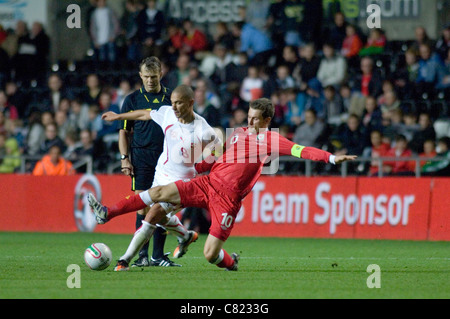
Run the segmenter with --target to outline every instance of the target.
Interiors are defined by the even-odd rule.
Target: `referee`
[[[152,121],[123,121],[119,133],[119,150],[121,154],[121,169],[122,173],[132,178],[132,190],[137,194],[147,189],[151,188],[158,159],[163,150],[164,135],[160,126]],[[162,76],[161,63],[158,58],[153,56],[144,59],[139,66],[139,74],[144,85],[138,90],[130,94],[124,101],[121,112],[126,113],[141,109],[156,110],[165,105],[171,105],[170,97],[171,91],[163,86],[160,81]],[[162,228],[158,226],[153,241],[153,251],[151,261],[148,258],[148,243],[143,247],[139,253],[139,258],[131,265],[136,267],[155,266],[181,266],[170,261],[164,253],[164,246],[166,238],[166,231]],[[149,209],[148,207],[137,212],[136,223],[136,230],[140,227]]]

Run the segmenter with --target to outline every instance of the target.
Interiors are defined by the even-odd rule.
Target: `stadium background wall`
[[[450,178],[375,178],[353,177],[348,178],[334,177],[320,178],[262,176],[244,201],[233,230],[233,236],[309,237],[316,238],[353,238],[376,239],[427,240],[450,240],[449,196]],[[112,204],[123,198],[132,194],[127,177],[106,175],[82,175],[62,177],[35,177],[28,175],[0,175],[0,231],[61,232],[93,231],[103,233],[119,233],[132,234],[134,230],[134,214],[128,214],[104,225],[97,226],[91,214],[84,195],[89,191],[96,193],[107,204]]]

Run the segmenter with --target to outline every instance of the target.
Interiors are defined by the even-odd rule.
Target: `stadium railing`
[[[421,167],[421,162],[427,161],[428,162],[435,162],[449,160],[443,157],[431,157],[433,158],[413,156],[415,157],[404,157],[400,158],[392,157],[381,157],[377,158],[365,157],[358,157],[354,162],[345,162],[337,166],[337,175],[343,177],[359,175],[360,176],[367,176],[368,164],[375,161],[377,162],[378,168],[377,176],[382,177],[387,175],[383,173],[383,167],[385,162],[414,162],[414,173],[412,170],[409,174],[418,178],[422,176]],[[302,175],[308,177],[320,174],[321,175],[336,175],[336,173],[327,172],[327,170],[316,172],[313,167],[314,162],[308,160],[291,157],[279,157],[279,163],[303,163],[305,168],[295,171],[283,172],[281,169],[274,174],[281,175]],[[107,174],[114,174],[120,171],[120,162],[116,162],[114,163],[110,163],[107,168]],[[356,169],[352,170],[349,165],[353,165]]]

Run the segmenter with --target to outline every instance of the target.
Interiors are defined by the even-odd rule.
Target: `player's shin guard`
[[[147,191],[137,194],[124,199],[108,209],[108,220],[118,216],[131,212],[137,211],[145,208],[153,203]]]
[[[153,234],[154,230],[155,230],[156,226],[149,223],[145,221],[142,221],[142,225],[135,233],[126,252],[120,259],[129,262],[149,240]]]
[[[187,240],[189,236],[189,234],[187,230],[182,224],[179,219],[176,215],[172,215],[167,224],[163,225],[170,233],[178,237],[180,241]]]
[[[234,261],[232,257],[223,249],[222,249],[219,254],[217,258],[209,263],[214,264],[220,268],[225,268],[229,269],[233,268],[235,262]]]

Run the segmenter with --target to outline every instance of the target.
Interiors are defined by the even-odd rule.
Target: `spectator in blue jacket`
[[[272,41],[267,35],[250,24],[242,22],[238,22],[233,25],[232,31],[233,35],[239,38],[241,43],[239,51],[241,52],[245,52],[249,58],[249,64],[262,65],[266,64],[272,53],[273,45]]]

